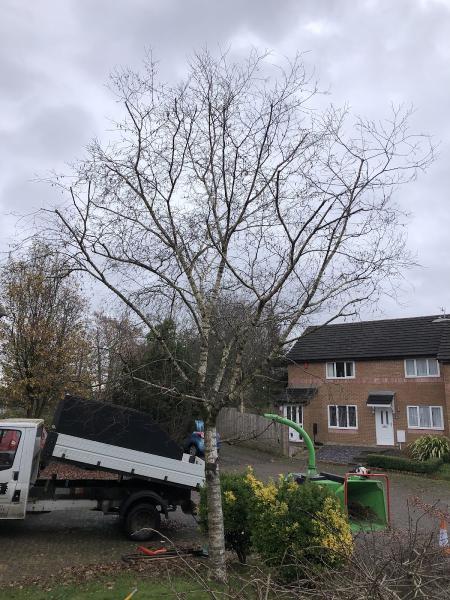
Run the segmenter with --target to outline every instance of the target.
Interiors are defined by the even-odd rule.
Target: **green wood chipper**
[[[316,466],[315,449],[312,440],[303,428],[298,424],[279,415],[273,414],[264,414],[266,418],[288,426],[298,432],[304,441],[308,452],[308,465],[306,473],[292,473],[288,475],[300,484],[307,482],[325,487],[337,498],[348,515],[352,531],[380,531],[385,529],[389,526],[390,516],[389,481],[385,474],[379,473],[375,474],[367,473],[362,474],[356,473],[347,473],[343,476],[317,471]]]

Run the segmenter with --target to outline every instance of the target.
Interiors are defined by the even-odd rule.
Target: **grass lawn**
[[[28,587],[21,589],[3,589],[0,593],[0,600],[86,600],[124,600],[135,587],[138,591],[133,595],[133,600],[170,600],[175,597],[173,590],[184,592],[186,600],[202,600],[211,597],[201,591],[196,583],[180,579],[176,579],[170,583],[158,583],[151,579],[141,578],[135,574],[125,573],[114,577],[103,578],[86,584],[75,584],[54,586],[50,588]]]

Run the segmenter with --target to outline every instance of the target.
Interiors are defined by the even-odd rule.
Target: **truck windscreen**
[[[13,464],[15,455],[20,441],[21,432],[17,430],[0,428],[0,470],[5,470],[11,468]]]

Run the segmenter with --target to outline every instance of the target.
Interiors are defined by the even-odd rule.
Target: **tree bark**
[[[245,403],[244,394],[242,390],[240,393],[240,413],[245,413]]]
[[[214,577],[221,582],[226,582],[225,543],[220,478],[219,469],[219,460],[217,446],[217,432],[215,424],[206,423],[205,434],[205,447],[206,469],[208,517],[209,541],[209,546],[208,550]]]

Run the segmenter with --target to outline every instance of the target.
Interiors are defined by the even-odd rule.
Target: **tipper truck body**
[[[67,396],[57,408],[52,429],[46,434],[43,421],[38,419],[0,419],[0,519],[24,519],[28,514],[82,508],[117,514],[120,518],[127,534],[134,539],[147,540],[159,527],[161,514],[167,518],[169,512],[181,507],[186,513],[192,511],[191,493],[204,484],[204,461],[185,453],[173,440],[143,413],[129,409]],[[111,479],[88,478],[84,479],[39,478],[40,468],[55,461],[78,466],[85,470],[104,471],[111,473]]]

